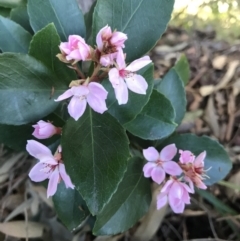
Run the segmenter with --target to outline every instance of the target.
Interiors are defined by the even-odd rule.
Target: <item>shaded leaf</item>
[[[187,103],[185,89],[182,81],[178,74],[174,68],[172,68],[163,78],[157,86],[156,89],[165,96],[166,96],[171,103],[175,111],[176,115],[175,119],[174,119],[177,124],[180,124],[185,114],[186,110],[186,105]]]
[[[22,4],[24,4],[24,1],[26,0],[0,0],[0,6],[2,7],[9,8],[13,8],[17,7]]]
[[[28,32],[24,29],[18,24],[9,19],[0,16],[0,37],[1,35],[0,42],[0,49],[4,52],[13,52],[26,53],[28,52],[28,48],[32,37],[29,32]]]
[[[9,17],[11,9],[9,8],[0,7],[0,15],[7,18],[8,17]]]
[[[60,39],[58,35],[55,27],[53,23],[51,23],[41,30],[34,35],[32,40],[30,44],[29,55],[33,56],[35,58],[40,61],[51,70],[55,74],[58,79],[63,81],[68,85],[73,80],[77,79],[77,77],[74,71],[67,67],[67,65],[59,60],[56,56],[60,51],[58,46],[60,45]]]
[[[127,130],[134,135],[144,139],[152,140],[161,139],[170,135],[175,130],[176,126],[174,122],[175,114],[174,110],[169,100],[163,95],[155,90],[153,90],[149,101],[146,105],[141,112],[135,119],[128,123],[124,125]]]
[[[12,20],[17,23],[21,25],[24,29],[31,33],[33,33],[33,31],[30,25],[29,18],[27,10],[27,6],[26,3],[25,3],[11,10],[10,16],[11,20]]]
[[[180,58],[175,65],[174,68],[177,72],[181,80],[183,81],[184,85],[187,85],[188,81],[189,83],[190,77],[190,69],[188,61],[185,55],[183,53]]]
[[[93,17],[93,38],[95,39],[99,30],[108,24],[113,30],[116,29],[127,34],[128,38],[126,42],[126,47],[123,51],[127,53],[127,61],[131,61],[136,59],[147,53],[156,43],[166,29],[166,27],[170,19],[173,8],[174,0],[151,0],[151,4],[149,4],[149,0],[98,0],[95,9]]]
[[[86,32],[83,14],[79,8],[76,0],[66,0],[62,1],[56,0],[46,0],[42,1],[28,0],[28,12],[30,19],[30,23],[34,31],[36,32],[40,30],[50,23],[54,23],[55,26],[62,41],[66,41],[69,35],[75,34],[84,37]]]
[[[58,79],[40,62],[30,56],[22,54],[5,53],[0,55],[0,110],[1,108],[0,116],[0,122],[3,124],[22,125],[31,122],[37,121],[52,112],[59,105],[53,100],[68,88]],[[55,91],[51,99],[51,93],[54,86]]]
[[[148,87],[146,95],[137,94],[129,90],[128,89],[129,97],[127,104],[121,105],[119,105],[116,99],[114,91],[112,86],[109,80],[105,80],[103,83],[104,86],[108,92],[107,104],[108,108],[108,112],[112,115],[122,124],[129,122],[137,116],[141,111],[148,101],[150,97],[153,87],[153,66],[152,64],[147,66],[139,71],[138,70],[138,74],[142,75],[146,80],[148,84]]]
[[[66,227],[71,231],[75,229],[86,219],[89,214],[89,211],[84,201],[77,190],[69,188],[66,188],[64,183],[62,180],[62,182],[58,184],[57,192],[54,194],[53,198],[54,206],[58,216]]]
[[[70,119],[66,124],[63,130],[62,140],[63,156],[67,171],[80,194],[86,202],[90,212],[94,215],[98,214],[106,204],[116,190],[118,185],[122,179],[127,167],[127,162],[129,155],[128,140],[124,130],[120,124],[108,113],[100,114],[94,112],[88,107],[83,116],[77,121]]]
[[[119,186],[117,192],[113,196],[109,203],[106,205],[102,211],[97,217],[93,231],[94,235],[112,235],[123,232],[127,230],[131,227],[147,212],[150,205],[151,199],[151,191],[150,184],[149,180],[143,177],[143,173],[142,168],[143,164],[143,160],[137,157],[136,157],[129,160],[127,170],[122,181]]]

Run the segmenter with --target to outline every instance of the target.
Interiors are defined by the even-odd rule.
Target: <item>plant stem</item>
[[[77,72],[78,76],[79,76],[83,79],[85,79],[85,77],[81,70],[78,68],[77,64],[74,64],[73,67],[73,69]]]

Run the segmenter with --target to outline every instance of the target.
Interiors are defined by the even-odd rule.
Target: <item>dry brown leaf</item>
[[[226,73],[217,85],[206,85],[201,87],[199,91],[202,96],[207,96],[211,94],[216,91],[226,87],[229,82],[230,82],[235,73],[236,69],[239,65],[240,61],[238,60],[234,60],[229,63],[227,72]]]
[[[24,197],[23,194],[11,194],[13,195],[9,195],[5,200],[3,203],[3,207],[9,209],[9,210],[13,210],[17,207],[24,201]]]
[[[205,112],[205,118],[204,118],[212,130],[215,136],[216,137],[218,138],[220,134],[220,130],[218,120],[218,116],[216,115],[216,111],[214,105],[213,96],[210,96],[209,98]]]
[[[228,188],[226,188],[226,193],[228,197],[234,200],[240,197],[240,191],[236,189]],[[234,185],[235,186],[240,187],[240,171],[236,173],[237,174],[232,175],[228,181],[230,183]]]
[[[240,78],[236,80],[233,85],[233,95],[236,96],[240,93]]]
[[[30,222],[26,223],[25,221],[12,221],[14,222],[0,223],[0,232],[4,233],[6,235],[15,237],[20,238],[37,238],[42,237],[45,226],[39,223],[34,222]]]
[[[21,159],[25,156],[26,156],[25,153],[21,153],[17,154],[8,159],[6,159],[2,166],[0,168],[0,183],[2,183],[6,180],[7,180],[9,175],[8,174],[8,173],[15,164]]]
[[[134,234],[132,238],[132,241],[148,241],[154,236],[162,222],[166,214],[168,207],[166,206],[162,208],[159,210],[156,209],[157,203],[156,205],[157,199],[158,198],[156,198],[159,193],[159,188],[155,188],[158,186],[154,184],[154,189],[152,198],[152,202],[150,206],[149,210],[145,217],[143,218],[141,223]]]
[[[228,122],[226,134],[226,140],[229,141],[231,139],[234,126],[235,116],[235,97],[233,93],[233,90],[232,93],[229,94],[228,103],[228,113],[229,117]]]
[[[155,47],[154,51],[157,53],[161,54],[164,53],[168,53],[180,51],[186,48],[189,44],[190,43],[184,42],[181,43],[174,46],[163,45]]]
[[[223,69],[227,62],[227,56],[223,55],[219,55],[221,56],[217,56],[213,59],[212,64],[214,68],[218,70],[222,70]]]
[[[7,222],[18,215],[22,213],[24,213],[25,210],[30,208],[31,205],[33,201],[33,198],[32,198],[30,199],[29,199],[25,201],[15,209],[5,218],[4,222]]]

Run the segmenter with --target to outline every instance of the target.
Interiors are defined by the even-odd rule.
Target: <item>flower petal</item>
[[[85,96],[89,94],[89,90],[87,86],[79,85],[81,86],[73,86],[71,89],[74,96],[79,96],[77,97]]]
[[[122,49],[120,48],[118,48],[117,56],[116,57],[116,61],[118,69],[121,70],[125,69],[126,65],[125,60],[125,56]]]
[[[107,108],[106,104],[105,99],[98,98],[97,96],[90,93],[87,97],[87,101],[91,108],[95,111],[102,114],[103,113],[107,110]]]
[[[143,57],[138,59],[134,61],[125,68],[125,70],[132,71],[130,72],[135,72],[147,65],[153,61],[148,57],[150,56],[145,56]]]
[[[43,155],[51,157],[53,157],[51,151],[47,147],[40,143],[34,140],[29,140],[27,141],[26,150],[27,150],[29,154],[38,159],[39,159],[39,156]]]
[[[115,95],[119,105],[126,104],[128,101],[128,89],[126,84],[122,78],[119,78],[119,84],[118,86],[114,88]]]
[[[68,111],[71,117],[72,117],[77,121],[83,114],[86,108],[87,102],[85,98],[81,98],[74,96],[73,96],[68,106]]]
[[[50,176],[49,179],[47,191],[47,195],[48,199],[49,197],[54,195],[55,194],[57,190],[57,186],[59,181],[59,177],[60,179],[58,168],[55,168],[55,169]]]
[[[149,178],[147,177],[151,177],[151,173],[153,169],[154,168],[158,165],[157,164],[153,162],[149,162],[145,164],[143,168],[144,176],[144,177]]]
[[[154,147],[150,147],[146,149],[143,149],[143,154],[146,160],[151,161],[152,163],[152,161],[156,162],[159,158],[159,153]]]
[[[68,187],[74,189],[74,187],[73,183],[72,183],[70,178],[68,174],[66,173],[65,166],[64,164],[60,163],[59,166],[59,172],[61,176],[61,177],[64,182],[66,186],[67,189]]]
[[[173,184],[174,181],[172,180],[168,180],[164,185],[161,190],[162,193],[168,193],[170,189],[172,184]]]
[[[164,171],[168,174],[173,176],[177,176],[181,174],[182,173],[182,169],[180,167],[176,162],[172,161],[166,161],[168,162],[163,162],[162,164]]]
[[[88,84],[88,88],[90,93],[98,97],[99,98],[103,99],[107,99],[108,92],[106,90],[101,84],[94,82],[92,82]]]
[[[164,193],[159,193],[157,197],[157,208],[158,210],[165,206],[167,204],[168,200],[167,195]]]
[[[112,35],[111,28],[107,25],[101,29],[100,30],[97,35],[96,38],[96,42],[99,50],[102,50],[103,46],[103,38],[108,36],[108,34],[110,38],[111,33]]]
[[[173,159],[173,158],[177,153],[177,149],[175,145],[176,144],[171,144],[169,145],[168,145],[161,150],[160,155],[160,159],[163,161],[169,161]]]
[[[180,155],[180,159],[179,157],[180,162],[184,164],[191,163],[194,161],[195,157],[192,152],[188,150],[184,150],[183,152],[183,150],[179,150]]]
[[[151,173],[151,176],[153,180],[154,181],[158,184],[161,184],[165,178],[165,173],[163,169],[159,166],[158,166],[154,168],[153,169]]]
[[[206,156],[206,151],[204,151],[198,155],[194,161],[194,167],[203,167],[204,165],[204,160]]]
[[[146,91],[148,87],[148,85],[145,79],[140,75],[138,75],[133,73],[128,76],[130,77],[125,77],[125,80],[129,89],[134,92],[140,94],[146,94]]]
[[[179,204],[178,205],[174,204],[171,203],[169,199],[170,208],[171,207],[174,213],[183,213],[185,207],[185,203],[183,201],[179,202]]]
[[[181,199],[183,194],[183,188],[180,182],[178,181],[174,181],[172,185],[170,190],[169,191],[169,196],[172,196],[174,198]]]
[[[73,96],[72,90],[70,89],[69,89],[66,91],[55,100],[56,101],[61,101],[65,99],[70,98],[72,96]]]
[[[113,87],[113,88],[117,88],[119,85],[119,81],[120,83],[121,78],[119,74],[119,72],[117,68],[113,68],[109,71],[108,76],[109,74],[109,80],[111,83]]]
[[[37,182],[41,182],[49,177],[50,174],[51,173],[46,170],[47,167],[46,164],[39,162],[31,169],[30,173],[29,171],[29,176],[32,181]],[[49,170],[50,172],[50,168],[49,166]]]

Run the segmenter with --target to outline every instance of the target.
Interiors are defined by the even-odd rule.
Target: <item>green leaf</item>
[[[9,8],[0,7],[0,15],[7,18],[8,17],[9,17],[11,9]]]
[[[124,130],[120,124],[108,113],[100,114],[93,111],[88,107],[82,117],[77,121],[70,119],[66,124],[63,130],[62,141],[63,157],[66,169],[77,189],[85,200],[90,211],[94,215],[98,214],[110,199],[117,188],[122,179],[127,167],[127,162],[129,155],[128,140]]]
[[[26,53],[28,52],[28,48],[32,37],[29,32],[28,32],[24,29],[18,24],[9,19],[0,16],[0,37],[1,35],[0,42],[0,49],[4,52],[15,52]]]
[[[86,28],[86,37],[87,43],[88,41],[90,45],[94,45],[94,43],[92,39],[92,31],[93,17],[93,13],[97,2],[94,2],[91,7],[88,13],[87,12],[84,16]]]
[[[108,92],[107,103],[108,108],[108,112],[112,115],[122,124],[129,122],[135,118],[141,111],[148,101],[150,97],[153,87],[153,65],[151,64],[137,72],[144,77],[148,84],[148,87],[146,95],[143,95],[137,94],[129,90],[128,89],[129,97],[127,104],[121,105],[119,105],[116,99],[114,91],[112,86],[109,80],[108,79],[103,82],[104,87],[105,87]]]
[[[174,67],[174,68],[177,72],[181,80],[183,81],[184,85],[187,85],[188,81],[189,83],[190,75],[190,69],[188,61],[185,55],[183,53],[180,58],[177,62],[175,66]]]
[[[21,25],[24,29],[31,33],[33,33],[33,31],[30,25],[29,18],[27,10],[27,5],[25,4],[23,5],[21,5],[11,10],[10,16],[11,20],[12,20],[17,23]]]
[[[175,113],[173,108],[169,100],[163,95],[155,90],[153,90],[152,94],[149,101],[138,116],[132,121],[124,125],[127,130],[134,135],[144,139],[152,140],[161,139],[168,136],[173,133],[177,125],[174,123]]]
[[[232,167],[232,164],[223,146],[218,143],[217,141],[213,140],[206,136],[199,137],[193,134],[187,134],[177,135],[177,134],[172,136],[163,142],[159,147],[162,148],[168,144],[175,143],[178,149],[189,150],[195,154],[193,155],[198,155],[205,150],[207,154],[204,162],[205,164],[204,169],[208,170],[206,174],[210,177],[207,179],[203,182],[207,185],[211,185],[221,180],[228,174]]]
[[[56,0],[43,0],[45,1],[28,0],[28,12],[30,19],[30,23],[34,31],[36,32],[40,30],[50,23],[54,23],[62,41],[66,41],[69,35],[75,34],[84,37],[86,32],[83,14],[79,8],[76,0],[66,0],[62,1]]]
[[[75,229],[81,225],[81,223],[85,221],[85,220],[88,216],[90,214],[84,201],[77,190],[69,188],[66,188],[64,182],[62,182],[58,184],[58,186],[57,191],[53,197],[54,206],[57,214],[58,216],[66,227],[71,231]]]
[[[56,98],[66,90],[67,86],[58,79],[40,62],[30,56],[22,54],[5,53],[0,55],[0,124],[21,125],[31,122],[35,122],[54,111],[59,104],[53,100]],[[52,88],[56,91],[52,94]]]
[[[186,110],[186,103],[187,105],[185,89],[183,83],[178,74],[174,68],[172,68],[164,77],[161,81],[157,86],[156,89],[161,93],[168,98],[172,105],[174,109],[176,114],[175,121],[178,124],[180,124],[185,114]]]
[[[0,6],[2,7],[9,8],[13,8],[17,7],[22,4],[23,4],[25,0],[0,0]]]
[[[55,27],[53,23],[51,23],[41,30],[34,35],[32,40],[30,44],[29,54],[41,62],[55,73],[55,74],[58,79],[63,81],[68,85],[72,80],[77,79],[75,72],[67,67],[67,65],[59,60],[56,56],[60,51],[58,47],[60,43],[60,39]]]
[[[148,0],[98,0],[95,9],[93,17],[93,37],[95,38],[100,29],[108,24],[113,30],[116,29],[127,34],[128,39],[125,43],[126,48],[124,50],[127,54],[127,61],[131,61],[137,59],[151,50],[166,29],[166,27],[170,19],[173,8],[174,0],[151,0],[151,4]]]
[[[122,181],[119,186],[117,192],[113,196],[109,203],[107,204],[99,215],[97,215],[97,219],[94,227],[93,232],[96,235],[113,235],[118,233],[122,233],[130,228],[147,212],[151,201],[151,191],[150,184],[149,180],[143,177],[143,172],[142,170],[143,162],[140,158],[137,157],[130,159],[127,170]]]

